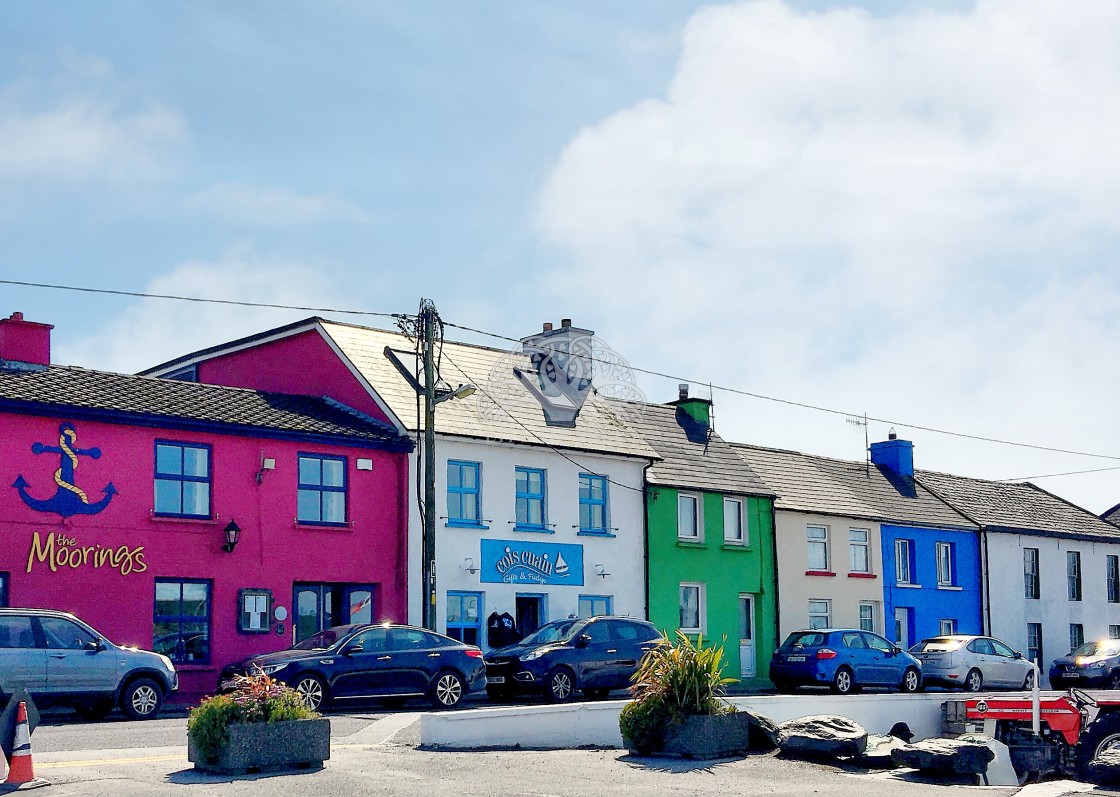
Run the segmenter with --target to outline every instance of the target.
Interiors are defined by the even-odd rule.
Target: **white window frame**
[[[869,601],[862,601],[858,603],[859,621],[859,629],[877,634],[877,618],[876,603]],[[867,611],[867,618],[870,622],[870,627],[864,627],[865,613],[865,608]]]
[[[954,618],[939,619],[939,636],[949,636],[957,633],[957,620]]]
[[[680,622],[680,630],[685,633],[705,634],[706,622],[705,624],[706,612],[705,583],[701,582],[680,582],[678,596],[678,619],[680,619],[681,610],[684,605],[684,594],[686,590],[695,590],[697,594],[697,614],[698,624],[694,626],[686,626]]]
[[[913,541],[906,538],[897,538],[895,542],[895,556],[896,584],[914,585],[913,576]]]
[[[814,630],[824,628],[828,628],[832,626],[832,603],[830,599],[809,599],[808,604],[808,628]],[[814,625],[814,618],[823,619],[824,625]],[[824,606],[824,612],[820,611],[820,606]],[[813,611],[816,604],[817,611]]]
[[[1072,623],[1069,625],[1070,637],[1070,651],[1071,653],[1083,644],[1085,639],[1084,632],[1084,625],[1081,623]]]
[[[749,544],[749,536],[746,521],[744,500],[740,498],[724,497],[723,502],[724,530],[724,543],[745,546]],[[738,525],[738,536],[729,536],[728,520],[729,514],[730,507]]]
[[[955,579],[955,568],[953,543],[940,541],[935,544],[936,551],[937,581],[939,587],[956,586]]]
[[[866,528],[849,528],[849,572],[853,573],[868,574],[872,573],[871,566],[871,540],[870,530]],[[854,553],[861,548],[864,561],[864,569],[856,569],[854,565]],[[865,539],[861,542],[851,539],[854,533],[862,533]]]
[[[1120,625],[1113,625],[1111,624],[1107,627],[1109,628],[1108,635],[1110,639],[1120,639]]]
[[[698,494],[681,492],[677,496],[677,513],[678,539],[693,542],[703,542],[702,503],[701,498]],[[694,509],[693,517],[694,521],[694,527],[692,534],[684,534],[681,525],[681,504],[682,500],[688,500],[692,502]]]
[[[806,528],[807,556],[807,570],[815,572],[830,572],[829,539],[829,529],[827,526],[812,524],[808,524]],[[815,567],[812,563],[812,552],[815,546],[823,546],[824,556],[824,567]],[[815,530],[823,533],[823,537],[814,538],[809,536],[810,532]]]

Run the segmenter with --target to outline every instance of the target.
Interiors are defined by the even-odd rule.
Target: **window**
[[[175,662],[208,663],[210,658],[209,636],[211,613],[211,584],[207,581],[156,579],[155,584],[153,650],[168,656]]]
[[[859,611],[859,627],[861,630],[874,632],[876,630],[875,623],[875,607],[874,603],[868,602],[860,602],[858,607]]]
[[[1014,658],[1015,654],[1008,646],[996,639],[992,639],[991,644],[995,654],[1002,657],[1011,659]]]
[[[10,574],[7,572],[0,572],[0,607],[5,607],[9,606],[9,592]]]
[[[480,646],[481,640],[483,594],[479,592],[447,592],[447,598],[446,635],[466,644]]]
[[[1039,663],[1043,660],[1042,633],[1042,625],[1039,623],[1027,623],[1027,658],[1032,662]]]
[[[608,616],[612,614],[612,596],[586,595],[580,595],[578,601],[578,609],[579,617],[583,618],[599,616]]]
[[[746,545],[748,541],[744,521],[744,505],[741,499],[725,497],[723,501],[724,527],[724,541],[733,544]]]
[[[678,539],[696,541],[700,541],[699,502],[698,497],[692,494],[678,494]]]
[[[939,635],[943,636],[952,635],[957,633],[957,623],[956,619],[941,619],[939,622]]]
[[[1114,555],[1108,555],[1106,558],[1106,569],[1107,601],[1111,603],[1120,603],[1120,556]]]
[[[1024,585],[1025,597],[1028,599],[1040,599],[1039,567],[1039,549],[1035,548],[1024,548]]]
[[[290,621],[294,630],[295,642],[298,643],[319,632],[339,625],[371,623],[374,616],[374,587],[369,584],[321,584],[296,582],[293,586],[292,612]]]
[[[900,584],[915,584],[913,577],[914,569],[913,551],[914,553],[913,541],[908,539],[896,539],[895,544],[896,581]]]
[[[40,617],[40,624],[47,648],[51,649],[74,650],[82,650],[87,644],[97,641],[98,637],[90,631],[68,620],[52,617]]]
[[[702,633],[703,627],[704,605],[703,607],[704,595],[703,583],[680,583],[679,588],[679,628],[686,633]]]
[[[270,590],[264,589],[242,589],[238,591],[240,609],[238,631],[245,633],[268,633],[271,624],[270,619],[272,608],[272,594]]]
[[[827,539],[828,532],[826,527],[809,525],[807,529],[808,567],[810,571],[828,572],[829,568]]]
[[[546,490],[546,470],[516,467],[516,504],[515,525],[519,528],[542,530],[546,528],[545,498]]]
[[[954,544],[945,542],[936,542],[937,572],[938,586],[956,586],[955,559]]]
[[[157,441],[155,445],[155,475],[154,482],[155,498],[154,511],[156,515],[195,518],[209,518],[211,485],[210,446]]]
[[[1069,628],[1070,634],[1070,653],[1084,644],[1084,629],[1082,624],[1078,623],[1076,624],[1070,624]]]
[[[465,525],[476,526],[481,525],[481,506],[480,463],[449,460],[447,468],[447,501],[448,525]]]
[[[1109,625],[1109,639],[1120,639],[1120,625]]]
[[[869,532],[865,529],[853,529],[849,530],[850,573],[870,573],[869,539]]]
[[[25,648],[35,648],[36,644],[30,616],[16,615],[0,616],[0,649]]]
[[[1081,562],[1080,552],[1074,551],[1067,551],[1067,596],[1069,601],[1082,601],[1082,595]]]
[[[831,627],[831,600],[810,600],[808,603],[808,627],[811,629],[819,629]]]
[[[301,454],[298,458],[298,501],[297,518],[299,523],[329,525],[346,525],[346,476],[347,462],[345,458],[321,455]]]
[[[607,479],[602,476],[587,474],[580,474],[579,503],[579,516],[580,532],[586,533],[609,534],[608,521],[608,496]]]

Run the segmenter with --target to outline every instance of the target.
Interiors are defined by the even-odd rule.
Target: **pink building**
[[[406,562],[409,439],[380,418],[377,406],[350,406],[341,399],[234,388],[49,365],[49,325],[29,323],[17,314],[0,321],[0,477],[9,487],[0,491],[0,605],[54,608],[73,612],[119,644],[133,644],[172,656],[180,673],[180,699],[192,700],[215,688],[218,672],[225,665],[254,654],[281,649],[325,627],[350,622],[407,619]],[[268,388],[284,391],[283,381]]]

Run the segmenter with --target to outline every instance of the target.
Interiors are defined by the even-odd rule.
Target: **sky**
[[[650,402],[673,400],[680,380],[713,397],[717,432],[727,439],[857,460],[891,429],[914,442],[916,467],[995,479],[1025,479],[1098,513],[1120,502],[1120,470],[1050,476],[1120,466],[1120,426],[1111,400],[1120,387],[1120,7],[1109,0],[995,0],[919,2],[580,0],[562,3],[487,2],[99,2],[9,0],[0,14],[0,279],[116,290],[390,313],[414,313],[421,297],[434,299],[443,320],[517,339],[570,317],[635,367],[638,385]],[[312,314],[0,285],[0,313],[53,324],[53,361],[127,372]],[[1099,455],[1094,457],[978,441],[976,436]],[[452,329],[449,337],[500,347],[509,342]],[[336,319],[385,327],[386,318],[324,312]],[[836,410],[826,413],[732,391]],[[873,417],[866,430],[845,416]]]

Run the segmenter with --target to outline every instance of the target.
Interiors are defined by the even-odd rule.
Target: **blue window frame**
[[[9,607],[9,593],[10,573],[6,572],[0,572],[0,607]]]
[[[461,526],[482,527],[481,514],[481,464],[476,462],[449,460],[447,468],[447,522],[449,526]]]
[[[515,528],[543,531],[547,529],[546,503],[546,470],[526,467],[516,467],[516,503]]]
[[[580,483],[579,490],[579,532],[586,534],[599,534],[606,535],[610,534],[609,526],[608,493],[607,479],[602,476],[584,473],[579,476]]]
[[[612,610],[613,596],[593,595],[580,595],[578,599],[578,613],[580,618],[584,618],[597,616],[612,615]]]
[[[155,446],[154,489],[154,513],[159,516],[196,518],[211,518],[211,449],[208,445],[156,440]]]
[[[469,645],[481,646],[482,636],[483,592],[470,592],[448,591],[447,596],[446,635]]]
[[[341,526],[346,524],[347,470],[347,461],[345,457],[309,454],[299,454],[298,459],[297,521],[302,524],[331,525]]]
[[[210,662],[211,581],[202,580],[155,579],[153,650],[181,663],[206,663]]]

